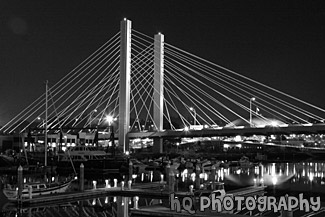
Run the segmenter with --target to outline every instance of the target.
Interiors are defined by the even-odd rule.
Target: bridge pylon
[[[154,102],[153,111],[154,126],[155,126],[157,131],[162,131],[163,129],[163,114],[164,86],[164,35],[160,33],[154,36],[154,83],[153,98]],[[154,139],[153,148],[153,152],[158,153],[162,153],[163,151],[163,139],[161,138],[156,138]]]
[[[130,121],[130,85],[131,63],[131,21],[126,19],[121,21],[120,26],[121,37],[120,40],[120,74],[119,95],[120,93],[119,100],[119,145],[123,145],[123,152],[129,151],[129,141],[128,136]]]
[[[120,44],[120,65],[119,106],[119,145],[123,146],[124,153],[129,150],[129,140],[128,136],[130,120],[130,90],[131,58],[131,20],[123,19],[120,24],[121,39]],[[163,119],[164,85],[164,35],[160,33],[154,36],[154,65],[153,98],[154,102],[153,111],[154,127],[155,125],[157,131],[159,132],[163,130]],[[155,138],[154,141],[153,149],[155,153],[163,153],[163,138]]]

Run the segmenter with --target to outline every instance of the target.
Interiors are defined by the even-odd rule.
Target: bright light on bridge
[[[278,125],[276,121],[271,121],[271,126],[276,127]]]

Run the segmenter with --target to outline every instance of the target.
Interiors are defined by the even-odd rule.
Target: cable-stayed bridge
[[[91,55],[55,84],[47,86],[45,93],[28,106],[0,129],[4,133],[11,134],[15,132],[22,133],[34,128],[43,128],[47,132],[59,133],[60,131],[71,132],[71,128],[95,133],[99,129],[104,129],[113,126],[120,144],[124,146],[124,151],[129,149],[129,139],[136,138],[153,138],[158,151],[161,151],[162,138],[169,137],[201,137],[245,135],[302,134],[321,134],[325,132],[324,116],[325,110],[288,94],[247,77],[165,42],[164,35],[158,34],[153,37],[133,29],[129,20],[122,20],[121,29]]]

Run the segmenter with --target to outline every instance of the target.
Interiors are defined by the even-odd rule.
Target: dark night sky
[[[132,21],[132,27],[138,31],[152,36],[158,32],[163,32],[166,42],[190,52],[287,93],[321,107],[325,108],[325,101],[323,91],[325,60],[325,6],[319,1],[244,1],[214,0],[210,1],[168,0],[140,0],[118,1],[107,0],[85,1],[60,1],[38,0],[30,1],[2,0],[0,4],[0,118],[0,126],[32,102],[45,91],[44,81],[49,79],[49,85],[54,84],[119,31],[119,23],[125,16]]]

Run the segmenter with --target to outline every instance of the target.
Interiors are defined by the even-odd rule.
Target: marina
[[[172,211],[169,203],[170,199],[170,194],[173,193],[179,199],[190,196],[197,197],[196,201],[203,196],[202,191],[196,190],[196,186],[206,183],[212,183],[211,176],[214,172],[212,171],[198,176],[199,182],[197,181],[195,173],[181,173],[168,180],[160,180],[166,174],[159,173],[154,176],[153,171],[147,171],[146,174],[137,174],[137,176],[132,182],[128,183],[121,180],[104,180],[96,182],[92,182],[84,186],[85,190],[81,191],[80,180],[74,180],[74,187],[69,190],[65,193],[61,193],[28,198],[24,198],[19,202],[7,202],[3,205],[2,212],[3,216],[11,216],[12,213],[19,213],[19,210],[36,210],[42,208],[48,212],[54,206],[58,206],[58,210],[65,206],[86,201],[90,201],[91,207],[102,203],[102,209],[109,210],[105,208],[105,202],[110,201],[114,204],[119,200],[125,198],[129,198],[128,214],[136,216],[150,216],[150,209],[153,213],[157,212],[156,216],[182,216],[191,215],[187,211],[179,213]],[[298,195],[298,193],[304,192],[305,198],[320,195],[322,199],[325,192],[319,192],[320,186],[325,185],[324,174],[324,163],[312,162],[305,163],[272,163],[260,166],[249,168],[231,167],[227,169],[221,168],[216,168],[215,173],[217,178],[215,183],[224,182],[227,195],[238,196],[254,196],[273,195],[277,197],[285,195],[289,190],[291,195]],[[212,214],[208,211],[201,213],[196,212],[196,215],[208,216]],[[325,211],[321,208],[314,216]],[[136,209],[135,200],[138,200]],[[174,182],[172,186],[168,181]],[[263,183],[261,183],[261,177],[263,177]],[[191,188],[195,189],[191,194]],[[1,201],[5,200],[2,195]],[[224,216],[221,212],[219,216]],[[259,171],[261,167],[263,172]],[[124,216],[123,213],[118,216]],[[248,211],[245,216],[249,215]],[[276,212],[276,216],[280,212]]]
[[[86,10],[97,8],[96,14],[75,10],[66,11],[58,24],[59,13],[47,3],[38,7],[27,7],[24,2],[16,13],[22,13],[21,18],[9,11],[3,14],[10,33],[3,33],[4,41],[13,40],[2,58],[8,66],[0,69],[12,78],[25,80],[12,86],[25,89],[12,92],[21,96],[10,97],[9,93],[1,98],[8,111],[0,107],[0,208],[2,217],[139,217],[150,216],[169,217],[209,216],[232,217],[258,216],[265,217],[325,217],[325,110],[321,106],[322,101],[317,76],[324,67],[319,67],[323,40],[322,26],[323,8],[316,4],[308,11],[313,19],[305,18],[297,8],[274,6],[262,10],[253,3],[224,10],[221,2],[217,1],[211,7],[196,5],[184,1],[181,7],[179,3],[156,3],[152,9],[149,3],[129,3],[123,7],[104,6],[115,11],[98,13],[103,9],[94,4]],[[118,31],[113,33],[110,24],[103,36],[93,30],[108,21],[101,18],[111,13],[110,21],[125,9],[134,17],[141,15],[140,21],[158,22],[154,29],[168,33],[169,29],[181,30],[182,36],[166,36],[160,31],[151,36],[139,31],[129,18],[121,18]],[[227,60],[222,55],[229,58],[235,66],[244,69],[242,74],[222,66]],[[39,77],[33,75],[35,63],[39,64],[44,86],[40,85]],[[168,40],[188,45],[186,50],[170,44]],[[3,76],[0,94],[5,93],[9,87],[4,87],[7,76]],[[90,48],[99,47],[81,62],[82,52],[90,53]],[[161,10],[165,7],[165,12],[174,17],[167,22]],[[198,57],[192,51],[200,51],[201,46],[208,48]],[[65,26],[79,33],[72,37],[72,31],[67,36]],[[16,75],[13,71],[29,72],[28,76]],[[205,14],[198,16],[196,8],[202,8]],[[63,71],[73,65],[77,66],[63,75]],[[84,18],[93,21],[83,27]],[[70,40],[78,36],[84,42]],[[61,5],[54,0],[53,4],[63,9]],[[70,61],[62,60],[69,53]],[[303,23],[310,32],[300,28]],[[77,10],[82,4],[72,4]],[[39,31],[47,34],[35,36]],[[65,48],[60,53],[56,47]],[[292,70],[292,78],[286,77]],[[31,97],[36,99],[27,105]],[[305,11],[307,4],[300,8]],[[297,59],[289,59],[298,54]],[[318,87],[319,92],[311,92]],[[190,22],[196,23],[194,29]]]

